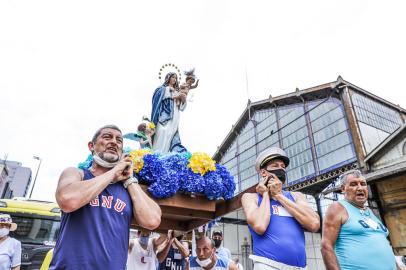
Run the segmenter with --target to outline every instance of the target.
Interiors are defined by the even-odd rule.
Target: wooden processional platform
[[[219,200],[209,200],[203,195],[197,194],[193,196],[187,194],[177,193],[172,197],[164,199],[157,199],[153,198],[161,208],[162,212],[162,217],[160,226],[154,231],[161,232],[165,232],[168,230],[176,230],[186,232],[188,232],[201,226],[215,219],[233,211],[241,207],[241,197],[244,193],[241,193],[229,201]],[[134,219],[131,227],[135,229],[140,228]],[[148,186],[144,185],[141,185],[144,191],[152,198],[150,194],[147,190]]]

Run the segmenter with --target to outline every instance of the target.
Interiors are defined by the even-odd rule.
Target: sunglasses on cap
[[[12,223],[12,221],[10,217],[0,217],[0,223]]]

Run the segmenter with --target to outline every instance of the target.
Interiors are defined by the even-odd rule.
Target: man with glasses
[[[256,188],[256,193],[247,193],[242,196],[242,205],[247,219],[253,242],[253,253],[250,257],[254,262],[254,270],[283,269],[287,270],[294,269],[306,269],[306,262],[304,229],[313,232],[318,232],[320,225],[319,216],[311,207],[302,193],[298,192],[291,192],[282,190],[282,186],[286,179],[286,168],[289,164],[289,159],[286,154],[282,149],[275,147],[271,147],[259,154],[256,160],[256,169],[262,178]]]
[[[391,270],[396,269],[395,258],[391,247],[387,239],[389,233],[387,229],[366,205],[368,194],[368,189],[365,177],[357,170],[351,170],[340,176],[341,182],[341,188],[344,195],[344,200],[332,203],[328,208],[324,219],[321,250],[324,262],[327,270],[359,270],[368,269]]]

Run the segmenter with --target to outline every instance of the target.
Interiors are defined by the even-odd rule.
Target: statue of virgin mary
[[[154,91],[152,102],[152,108],[151,119],[156,127],[156,132],[153,141],[153,150],[160,153],[177,152],[179,153],[188,151],[181,143],[178,128],[179,124],[180,112],[186,108],[186,95],[179,92],[179,86],[177,74],[171,72],[166,75],[164,83]]]

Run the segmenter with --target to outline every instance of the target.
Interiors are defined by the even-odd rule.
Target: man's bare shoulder
[[[302,192],[296,191],[292,191],[291,193],[293,197],[297,200],[298,199],[306,199],[305,193],[304,195]]]
[[[256,202],[258,198],[257,193],[244,193],[242,197],[241,198],[241,202],[243,205],[247,203]]]
[[[74,178],[72,177],[79,179],[77,180],[82,180],[84,176],[84,174],[83,170],[79,169],[75,167],[69,167],[65,169],[64,169],[60,177],[61,180],[65,178]]]
[[[242,200],[250,200],[257,199],[257,193],[244,193],[241,199]]]
[[[337,202],[333,202],[327,209],[326,214],[326,218],[334,217],[338,217],[338,216],[342,217],[343,215],[346,216],[347,216],[347,212],[344,206],[340,203],[336,201]]]
[[[336,210],[340,211],[345,210],[345,208],[340,202],[336,201],[331,204],[329,206],[327,210],[327,211],[331,210],[329,211],[338,211]]]

